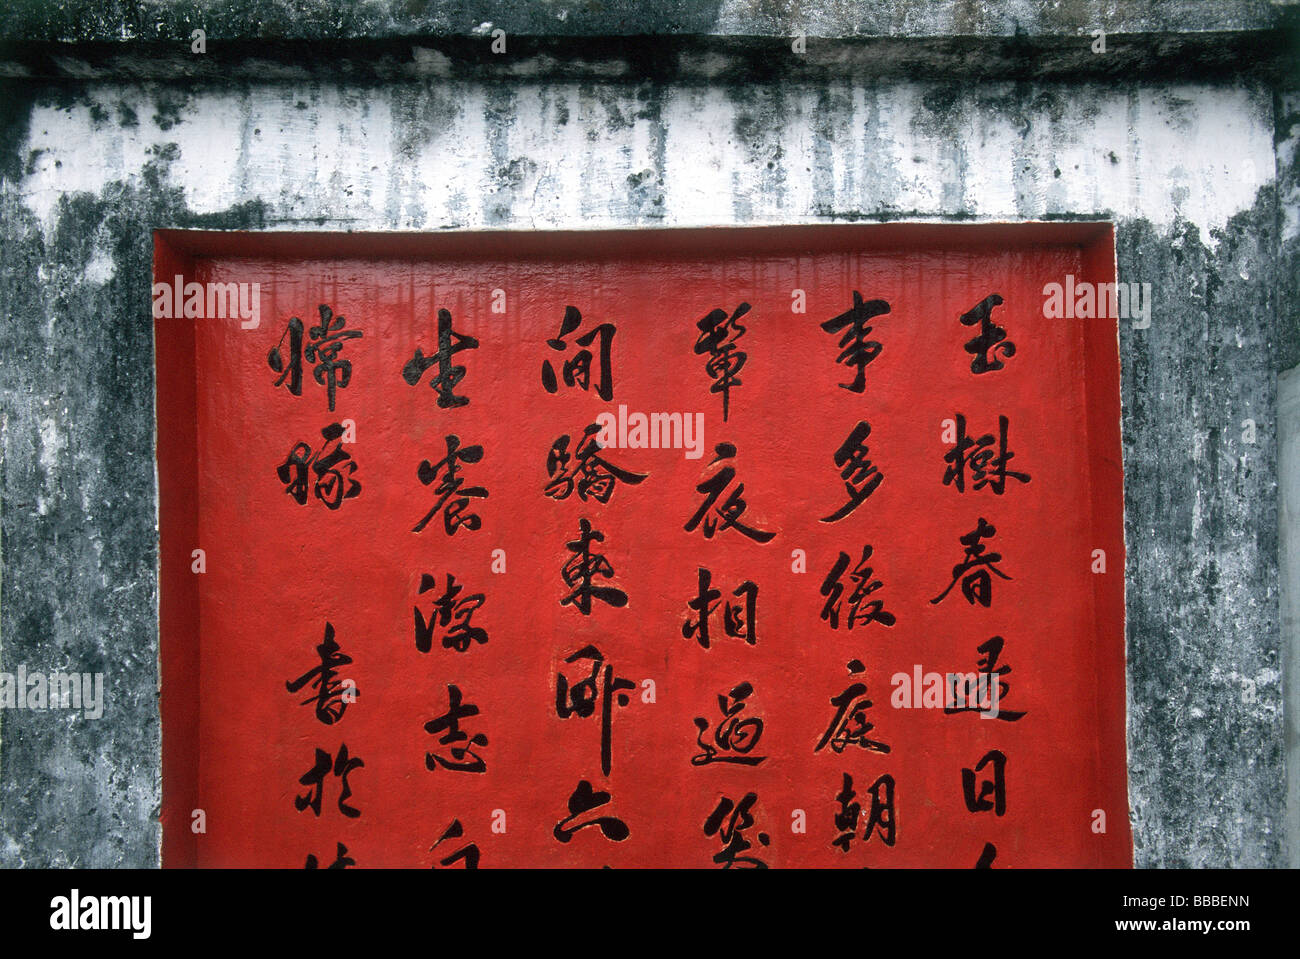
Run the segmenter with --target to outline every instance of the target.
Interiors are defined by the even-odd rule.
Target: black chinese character
[[[845,331],[839,342],[842,351],[835,361],[856,369],[856,376],[850,384],[839,384],[842,388],[858,393],[865,392],[865,369],[882,351],[882,343],[867,338],[874,328],[868,325],[873,318],[890,312],[890,305],[880,298],[864,302],[860,292],[853,291],[853,308],[821,324],[821,330],[833,334]]]
[[[628,827],[622,820],[614,816],[598,817],[574,826],[568,825],[584,814],[595,810],[609,803],[611,797],[609,793],[604,791],[595,791],[588,781],[581,780],[568,801],[569,815],[556,824],[553,830],[553,836],[558,842],[568,843],[577,831],[595,825],[607,839],[616,842],[621,842],[627,839],[630,834]]]
[[[705,539],[711,539],[716,531],[733,527],[743,535],[758,543],[767,543],[775,537],[776,533],[757,530],[739,522],[748,505],[743,498],[744,484],[739,483],[722,506],[717,508],[716,517],[707,515],[710,509],[736,476],[736,470],[729,465],[719,470],[711,478],[696,486],[696,491],[707,495],[696,514],[684,525],[685,531],[692,532],[703,523],[702,529]],[[708,465],[712,467],[718,463],[736,457],[736,447],[728,442],[716,445],[714,459]]]
[[[286,491],[300,506],[307,503],[308,468],[317,475],[312,493],[331,510],[337,510],[344,500],[359,496],[362,484],[350,478],[357,468],[350,454],[342,450],[340,440],[345,431],[341,424],[333,423],[321,430],[324,442],[313,457],[311,445],[300,441],[292,448],[284,464],[277,467],[277,474],[281,482],[286,484]],[[330,443],[338,444],[330,451]],[[346,475],[341,471],[340,466],[346,468]]]
[[[291,693],[296,693],[310,681],[316,693],[302,701],[301,705],[314,704],[316,717],[322,724],[331,725],[341,719],[348,704],[354,702],[359,693],[354,686],[345,686],[343,682],[336,681],[337,667],[353,663],[352,657],[341,653],[341,649],[335,640],[334,626],[327,621],[323,642],[315,648],[321,663],[293,681],[286,681],[286,688]]]
[[[600,378],[596,388],[597,394],[607,402],[613,399],[613,381],[610,356],[613,337],[617,331],[612,323],[603,323],[575,341],[579,347],[589,347],[599,337],[599,360]],[[592,358],[591,350],[583,349],[572,359],[564,361],[562,375],[565,385],[570,387],[577,385],[585,391],[589,389]],[[547,345],[553,350],[563,353],[567,348],[564,338],[577,330],[582,321],[581,313],[574,306],[567,306],[558,337],[547,340]],[[542,382],[547,392],[554,394],[558,389],[557,375],[548,358],[542,365]]]
[[[461,860],[465,861],[465,870],[477,870],[481,852],[475,843],[470,843],[440,861],[439,865],[447,867]],[[439,839],[429,850],[432,851],[443,842],[449,839],[458,839],[463,837],[464,829],[459,819],[454,819]]]
[[[592,599],[598,599],[615,608],[627,606],[628,598],[626,593],[612,586],[599,586],[592,583],[595,577],[613,578],[614,569],[603,554],[591,552],[591,542],[604,542],[604,534],[593,529],[585,517],[580,522],[580,534],[578,539],[567,543],[566,548],[574,554],[562,567],[562,579],[573,591],[560,600],[560,606],[572,605],[585,615],[590,615]]]
[[[1014,357],[1016,350],[1015,344],[1006,339],[1006,330],[992,322],[991,315],[994,307],[1003,304],[1003,298],[994,292],[960,317],[960,322],[967,326],[979,326],[978,334],[964,345],[965,351],[974,357],[971,363],[972,373],[980,374],[1001,369],[1006,365],[998,357],[999,353],[1007,358]]]
[[[417,475],[423,485],[430,486],[445,465],[446,471],[434,492],[440,495],[434,506],[414,528],[413,532],[421,532],[434,516],[447,505],[443,516],[445,530],[449,536],[453,534],[463,525],[473,532],[481,527],[481,518],[473,513],[461,516],[469,505],[471,498],[486,498],[489,492],[483,487],[464,487],[465,479],[459,475],[459,461],[472,464],[477,463],[483,458],[483,447],[476,445],[461,448],[459,437],[453,434],[446,436],[447,455],[435,465],[424,459],[418,466]]]
[[[705,717],[696,717],[694,723],[698,731],[697,742],[703,752],[690,758],[693,765],[702,766],[716,762],[752,766],[760,765],[768,757],[750,755],[762,737],[764,721],[756,716],[741,716],[747,705],[746,700],[753,692],[753,684],[742,682],[725,694],[718,695],[718,703],[722,716],[710,741],[708,737],[709,723]]]
[[[1002,554],[995,552],[985,553],[986,546],[980,540],[993,538],[997,529],[980,516],[976,529],[958,538],[965,550],[964,559],[952,568],[952,581],[944,591],[929,602],[938,605],[961,579],[963,594],[970,605],[979,604],[987,609],[991,602],[991,573],[1005,580],[1012,579],[996,566],[1002,559]]]
[[[711,587],[711,571],[703,567],[698,567],[699,590],[697,596],[688,603],[688,609],[697,615],[693,619],[689,613],[682,627],[683,637],[687,639],[695,637],[702,648],[710,649],[710,619],[717,607],[722,591]],[[749,645],[756,645],[756,607],[758,588],[752,581],[744,581],[730,595],[743,599],[745,604],[726,602],[723,611],[723,629],[726,636],[743,640]]]
[[[874,831],[887,846],[893,846],[896,840],[895,817],[895,781],[891,775],[886,774],[879,777],[867,791],[871,798],[871,803],[862,837],[863,842],[869,842]],[[836,797],[839,807],[834,819],[834,824],[839,833],[831,844],[847,854],[854,839],[862,810],[861,804],[853,801],[857,795],[853,788],[853,780],[850,774],[843,772],[843,785]]]
[[[745,831],[755,826],[756,822],[752,810],[757,800],[757,793],[749,792],[737,804],[724,795],[706,821],[703,828],[705,836],[711,837],[716,835],[724,845],[723,849],[714,855],[713,862],[721,865],[725,870],[734,866],[748,866],[752,868],[767,868],[767,864],[756,857],[740,855],[754,846],[744,835]],[[766,847],[771,843],[767,833],[759,831],[756,837],[760,845]]]
[[[436,363],[439,369],[428,385],[438,393],[438,408],[454,408],[469,405],[468,397],[454,395],[454,389],[464,378],[467,372],[465,367],[451,364],[451,359],[458,351],[478,349],[479,343],[476,338],[454,332],[452,317],[447,309],[439,309],[437,315],[437,351],[426,358],[417,346],[413,357],[403,366],[402,377],[411,386],[416,386],[426,371]]]
[[[891,775],[886,774],[879,777],[868,791],[872,800],[862,838],[863,843],[871,840],[874,831],[887,846],[893,846],[896,840],[895,817],[895,781]],[[839,807],[834,819],[834,824],[839,833],[831,844],[847,854],[854,839],[862,809],[861,803],[853,801],[857,795],[853,788],[853,780],[850,774],[844,772],[842,789],[836,796]]]
[[[432,772],[440,766],[444,769],[474,773],[482,773],[486,771],[485,761],[473,751],[473,747],[485,747],[489,744],[486,735],[477,732],[472,736],[460,729],[460,720],[479,715],[479,706],[463,702],[461,692],[456,684],[448,684],[449,707],[447,712],[423,725],[426,733],[433,735],[441,732],[446,733],[438,739],[441,746],[450,746],[451,759],[432,752],[426,754],[426,768]]]
[[[626,707],[630,701],[624,690],[635,689],[635,683],[623,677],[615,677],[612,665],[608,664],[596,646],[589,645],[569,656],[564,662],[572,664],[585,660],[592,662],[590,675],[571,685],[564,673],[556,673],[556,714],[562,721],[575,714],[582,719],[594,715],[599,699],[601,715],[601,768],[606,777],[610,774],[612,761],[612,713],[615,700],[620,707]]]
[[[336,758],[332,760],[329,753],[319,748],[315,748],[315,766],[298,780],[301,785],[314,787],[314,791],[306,796],[294,796],[295,809],[302,811],[310,807],[315,815],[319,818],[322,802],[325,777],[332,773],[341,780],[341,789],[337,804],[340,812],[347,817],[356,818],[361,815],[360,810],[346,804],[346,800],[353,794],[347,777],[356,769],[364,767],[364,762],[358,758],[350,758],[346,744],[342,744]]]
[[[608,502],[618,480],[633,486],[642,483],[649,475],[635,473],[619,468],[598,454],[601,448],[594,437],[602,428],[594,422],[586,428],[573,453],[569,453],[571,438],[568,433],[558,438],[549,451],[546,465],[548,481],[544,488],[545,495],[557,500],[567,499],[575,490],[584,503],[590,497],[603,504]]]
[[[997,750],[989,750],[973,769],[963,768],[962,773],[963,793],[966,806],[970,812],[994,811],[996,816],[1004,815],[1006,807],[1005,774],[1006,755]],[[992,778],[979,782],[979,791],[976,793],[977,775],[990,762],[992,766]]]
[[[303,349],[303,321],[293,316],[278,344],[268,353],[268,364],[273,371],[282,374],[273,385],[277,388],[288,380],[288,388],[294,396],[302,396],[302,360],[317,364],[313,369],[313,376],[317,383],[326,387],[329,411],[335,411],[336,389],[346,388],[350,382],[352,369],[350,361],[338,358],[346,340],[363,336],[360,330],[345,330],[346,320],[342,315],[335,317],[330,308],[323,304],[318,307],[321,323],[309,329],[310,341]],[[288,358],[281,352],[286,334],[290,341]]]
[[[336,860],[325,869],[342,869],[356,866],[355,860],[347,856],[347,847],[340,841],[337,845]],[[313,854],[309,854],[304,869],[313,870],[319,869],[319,863],[317,857]]]
[[[884,479],[884,474],[867,458],[869,451],[865,441],[872,431],[866,421],[859,421],[844,442],[836,451],[833,457],[835,465],[841,468],[841,477],[844,482],[848,501],[834,513],[820,521],[830,523],[837,522],[852,513],[865,499],[871,495]]]
[[[867,712],[874,704],[867,697],[867,684],[859,682],[850,685],[840,694],[831,698],[829,703],[838,710],[813,751],[818,753],[828,744],[835,753],[842,753],[847,746],[854,745],[871,752],[890,753],[891,747],[883,742],[871,739],[866,735],[874,729],[874,724],[867,720]],[[865,666],[858,660],[851,660],[848,665],[849,675],[857,675],[865,672]]]
[[[871,545],[864,545],[861,558],[850,574],[850,578],[856,585],[849,599],[850,609],[846,627],[851,630],[858,621],[866,625],[877,621],[888,628],[896,624],[896,617],[884,608],[883,600],[876,599],[866,603],[866,597],[883,586],[882,581],[873,578],[873,569],[865,564],[872,554]],[[837,560],[822,584],[821,595],[828,597],[821,612],[821,619],[829,621],[832,628],[839,629],[841,605],[840,601],[844,588],[839,580],[850,564],[850,555],[841,551]]]
[[[1008,470],[1007,463],[1016,455],[1007,450],[1008,419],[1004,416],[998,417],[999,429],[996,451],[993,447],[995,441],[992,434],[987,434],[975,440],[966,435],[966,418],[959,412],[956,416],[956,440],[954,446],[944,457],[946,464],[943,485],[953,485],[960,493],[965,491],[966,468],[970,469],[973,488],[979,490],[988,485],[995,495],[1003,495],[1008,477],[1027,484],[1031,478],[1028,474]]]
[[[732,387],[742,385],[739,375],[747,360],[747,354],[737,349],[737,342],[747,329],[737,321],[752,309],[748,303],[742,302],[730,316],[723,309],[715,309],[697,322],[697,329],[701,331],[694,348],[695,355],[710,355],[705,370],[715,381],[709,392],[722,394],[724,422],[728,420],[730,391]]]
[[[978,672],[949,674],[947,678],[950,684],[948,700],[944,708],[944,714],[971,712],[981,713],[981,717],[1015,722],[1027,714],[1023,711],[1006,710],[999,705],[1010,691],[1010,684],[1002,681],[1000,677],[1010,673],[1011,667],[1007,665],[998,666],[998,658],[1004,646],[1004,639],[1000,636],[994,636],[977,647],[977,652],[983,654],[977,661]]]
[[[427,621],[420,607],[414,607],[415,645],[420,652],[430,652],[436,626],[441,632],[441,647],[466,652],[473,643],[486,644],[489,636],[485,630],[472,624],[472,614],[485,603],[485,594],[481,593],[461,596],[464,586],[455,583],[454,576],[448,572],[446,589],[434,603],[433,613]],[[421,595],[437,587],[437,577],[422,573],[419,591]]]

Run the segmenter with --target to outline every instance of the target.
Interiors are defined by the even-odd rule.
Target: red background
[[[986,841],[997,845],[996,866],[1130,865],[1124,733],[1122,494],[1115,320],[1044,320],[1042,287],[1049,282],[1114,279],[1108,231],[1026,226],[1011,228],[841,228],[586,235],[354,240],[159,235],[156,277],[261,283],[261,327],[244,331],[237,320],[157,321],[163,561],[164,864],[301,866],[309,852],[328,865],[340,841],[360,866],[425,866],[474,841],[484,866],[710,866],[722,843],[702,830],[719,797],[757,792],[756,825],[772,845],[749,850],[772,866],[973,866]],[[609,460],[650,477],[638,486],[619,485],[608,505],[544,497],[547,449],[621,403],[631,411],[705,413],[705,457],[689,461],[680,450],[608,450]],[[1018,723],[889,706],[893,673],[975,671],[978,644],[1001,634],[1011,690],[1001,707],[1028,712]],[[306,362],[302,397],[276,387],[266,358],[292,315],[313,326],[323,302],[365,335],[345,343],[354,376],[331,414]],[[555,712],[556,664],[593,642],[624,678],[655,681],[657,701],[614,709],[612,775],[601,775],[599,717],[560,719]],[[360,494],[332,512],[314,497],[300,507],[274,474],[296,441],[318,445],[323,426],[352,419]],[[1012,467],[1033,477],[1002,495],[943,485],[942,422],[960,411],[977,437],[1009,417]],[[568,304],[582,310],[582,333],[613,322],[613,403],[571,387],[545,393],[539,371]],[[485,451],[462,475],[491,494],[472,503],[484,526],[446,536],[440,518],[412,534],[436,496],[415,477],[420,459],[441,460],[448,432]],[[716,443],[734,442],[749,524],[778,534],[770,543],[685,531]],[[743,680],[755,685],[746,713],[763,717],[762,766],[696,765],[695,716],[718,722],[717,697]],[[820,584],[842,550],[856,562],[868,542],[880,598],[899,622],[833,629],[821,618]],[[724,637],[715,613],[711,650],[681,635],[700,565],[726,597],[744,579],[759,584],[757,646]],[[448,574],[487,600],[473,618],[491,640],[466,652],[415,650],[411,609],[430,609]],[[584,515],[600,532],[628,607],[561,608],[561,568]],[[338,724],[324,727],[284,684],[312,667],[328,619],[361,695]],[[462,727],[488,736],[485,775],[425,769],[426,722],[446,711],[448,682],[482,710]],[[750,302],[738,348],[748,355],[726,424],[695,344],[699,317]],[[456,354],[468,407],[440,410],[428,379],[411,388],[399,376],[417,346],[433,353],[438,307],[481,347]],[[892,753],[815,751],[855,657],[866,664],[875,731]],[[884,351],[867,369],[864,395],[838,388],[854,377],[820,324],[850,307],[854,290],[892,306],[871,324]],[[934,607],[980,515],[996,525],[1002,571],[989,609],[967,605],[958,588]],[[885,479],[860,508],[836,524],[818,522],[846,501],[833,453],[861,418],[870,422],[870,457]],[[342,741],[366,765],[349,776],[359,820],[337,811],[338,779],[328,777],[320,818],[292,806],[317,745],[334,755]],[[562,846],[551,835],[579,778],[607,791],[631,838],[614,844],[590,827]],[[992,314],[1017,347],[1004,370],[974,376],[959,315],[994,291],[1006,301]],[[960,774],[994,747],[1007,754],[1007,814],[969,813]],[[896,778],[897,844],[861,840],[869,786],[884,772]],[[832,846],[842,773],[850,773],[865,811],[849,853]],[[467,834],[429,851],[454,817]],[[207,574],[189,573],[190,549],[206,550]],[[421,573],[437,576],[439,591],[416,596]],[[506,550],[508,572],[490,572],[492,550]],[[206,811],[206,833],[190,832],[191,809]],[[1096,548],[1107,550],[1107,574],[1090,572]],[[791,573],[793,549],[807,552],[807,573]],[[506,291],[507,313],[489,312],[495,288]],[[806,290],[806,314],[791,313],[793,289]],[[791,833],[793,810],[806,811],[807,834]],[[506,811],[506,833],[490,831],[495,809]],[[1105,810],[1107,833],[1092,832],[1094,809]]]

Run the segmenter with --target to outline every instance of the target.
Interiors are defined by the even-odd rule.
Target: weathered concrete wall
[[[1249,73],[1208,82],[1154,79],[1064,82],[758,77],[744,85],[638,75],[638,63],[624,63],[615,80],[549,78],[545,69],[503,81],[453,70],[429,54],[422,79],[352,83],[320,76],[261,82],[255,75],[179,87],[112,79],[78,83],[30,81],[12,85],[5,113],[9,138],[0,203],[0,414],[4,572],[0,589],[0,666],[106,672],[108,711],[98,723],[59,713],[4,712],[0,729],[0,864],[155,865],[158,839],[157,590],[149,231],[162,227],[383,230],[725,225],[914,218],[934,220],[1108,218],[1117,222],[1120,278],[1154,285],[1151,328],[1121,327],[1128,553],[1129,735],[1132,814],[1138,865],[1277,865],[1283,863],[1285,796],[1278,612],[1276,387],[1280,232],[1273,84]],[[1240,19],[1211,29],[1254,29],[1259,4],[1206,4]],[[707,29],[723,30],[739,4],[722,4]],[[957,30],[956,21],[937,20],[935,33]],[[1245,419],[1256,423],[1254,443],[1243,438]],[[1009,22],[987,15],[984,31]]]
[[[1289,868],[1300,868],[1300,710],[1295,705],[1300,702],[1300,95],[1293,76],[1277,93],[1275,112],[1279,204],[1278,308],[1279,430],[1279,523],[1281,635],[1280,649],[1283,658],[1287,787],[1286,819],[1289,826],[1285,862]]]
[[[1294,703],[1300,681],[1300,592],[1293,587],[1300,579],[1300,506],[1300,369],[1294,368],[1279,375],[1278,384],[1280,577],[1281,583],[1281,648],[1284,670],[1284,703]],[[1284,711],[1286,755],[1287,787],[1286,818],[1291,824],[1300,821],[1300,724],[1293,708]],[[1290,868],[1300,868],[1300,837],[1294,830],[1289,833],[1284,864]]]
[[[761,0],[605,0],[599,4],[550,0],[524,4],[513,0],[444,0],[437,2],[397,0],[158,0],[136,3],[115,0],[11,0],[0,22],[0,36],[71,41],[143,39],[182,36],[192,27],[206,27],[214,37],[387,37],[474,35],[486,24],[500,26],[515,34],[549,36],[645,36],[650,35],[791,36],[797,33],[834,38],[865,36],[935,37],[1063,34],[1101,26],[1116,34],[1161,33],[1263,29],[1274,24],[1277,4],[1264,0],[1066,0],[1047,4],[1033,0],[1003,0],[994,4],[972,0],[827,0],[812,2]]]

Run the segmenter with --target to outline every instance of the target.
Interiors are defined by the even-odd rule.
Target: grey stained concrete
[[[271,3],[205,5],[212,60],[197,59],[184,44],[198,5],[8,4],[0,21],[0,437],[0,665],[106,674],[105,718],[5,711],[0,728],[0,865],[155,866],[158,857],[157,566],[150,278],[153,228],[412,230],[922,220],[1105,218],[1116,222],[1120,279],[1153,284],[1151,328],[1120,324],[1126,512],[1130,787],[1136,863],[1143,866],[1284,865],[1296,809],[1287,814],[1278,519],[1278,370],[1298,363],[1296,95],[1285,73],[1290,5],[1265,3],[703,3],[568,5],[387,4]],[[495,59],[483,46],[497,22],[533,42]],[[807,59],[786,55],[796,26],[817,38]],[[1093,25],[1108,27],[1109,55],[1090,51]],[[629,34],[666,34],[631,44],[615,41]]]
[[[1300,581],[1300,366],[1279,374],[1278,386],[1280,539],[1280,574],[1283,582],[1281,615],[1284,671],[1285,703],[1295,703],[1300,692],[1300,591],[1294,588]],[[1285,737],[1287,780],[1287,819],[1291,824],[1300,821],[1300,728],[1295,709],[1285,711]],[[1289,868],[1300,868],[1300,839],[1292,829],[1288,836],[1285,863]]]
[[[910,39],[961,36],[1061,35],[1101,26],[1116,34],[1183,33],[1266,29],[1276,22],[1281,4],[1267,0],[987,0],[601,0],[537,0],[528,4],[513,0],[310,0],[155,0],[145,3],[98,0],[10,0],[0,18],[0,38],[93,41],[143,40],[184,35],[192,27],[206,27],[211,37],[233,39],[266,37],[329,38],[482,35],[497,26],[517,35],[564,36],[640,36],[657,35],[790,36],[798,33],[822,37],[896,36]]]

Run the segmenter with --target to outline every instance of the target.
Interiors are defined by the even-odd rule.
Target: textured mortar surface
[[[732,225],[914,218],[956,220],[1100,217],[1116,221],[1120,279],[1153,284],[1152,327],[1121,325],[1126,491],[1130,786],[1136,863],[1149,866],[1276,865],[1282,861],[1284,790],[1277,589],[1275,371],[1279,217],[1272,90],[1264,83],[760,82],[738,87],[656,82],[607,84],[523,78],[505,84],[450,78],[372,85],[322,80],[167,87],[141,83],[30,84],[8,110],[15,135],[4,167],[0,260],[0,430],[3,442],[3,666],[105,672],[107,710],[97,723],[56,711],[6,713],[0,743],[0,864],[154,866],[158,849],[157,572],[150,277],[151,229],[169,227],[382,230]],[[1255,443],[1243,440],[1243,420],[1257,423]],[[1256,684],[1253,702],[1240,695],[1243,678]]]
[[[188,35],[191,28],[204,28],[212,38],[274,37],[329,38],[484,34],[497,27],[519,35],[631,36],[673,34],[747,36],[892,36],[923,37],[1073,34],[1100,27],[1112,33],[1185,32],[1267,28],[1276,20],[1276,6],[1266,0],[1089,0],[974,2],[970,0],[818,0],[541,0],[531,3],[508,0],[150,0],[141,4],[115,0],[11,0],[0,14],[0,39],[94,40],[117,41]]]

